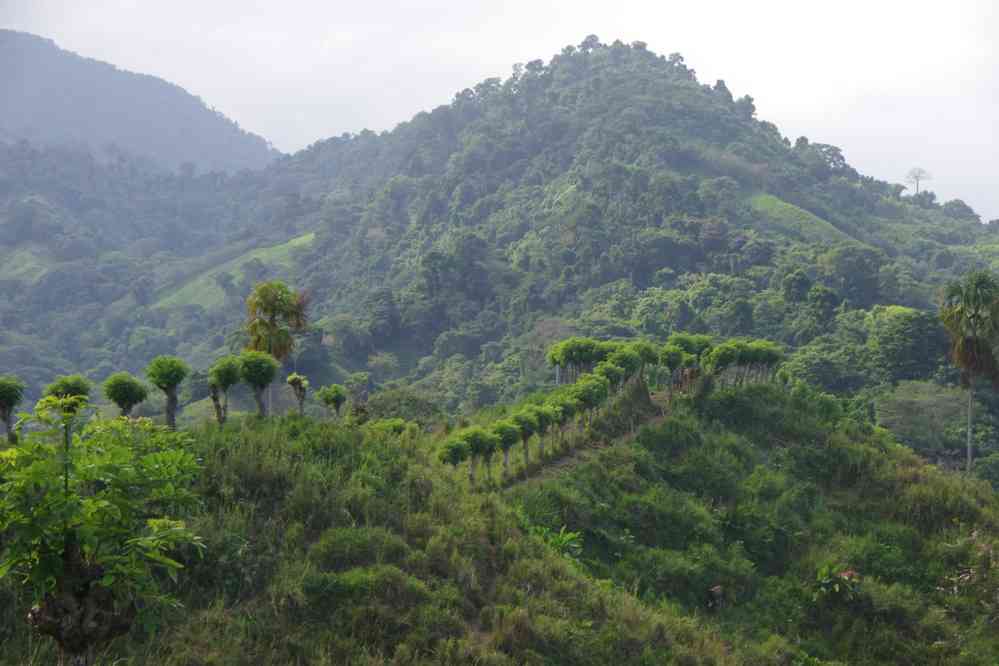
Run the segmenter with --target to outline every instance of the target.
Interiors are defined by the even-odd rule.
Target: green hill
[[[476,482],[469,482],[466,462],[452,470],[437,458],[447,436],[401,420],[237,419],[222,430],[207,424],[194,428],[183,448],[203,464],[194,486],[198,501],[184,517],[205,542],[204,555],[182,551],[180,578],[164,588],[184,605],[155,615],[100,652],[96,663],[162,664],[591,664],[766,665],[993,664],[999,656],[994,630],[998,499],[988,485],[929,466],[888,434],[852,417],[845,402],[794,380],[739,379],[737,374],[654,403],[637,375],[607,400],[546,433],[546,454],[535,436],[531,463],[515,450],[511,475],[504,481],[496,457],[481,464]],[[30,602],[10,576],[0,583],[0,664],[52,663],[52,644],[29,638],[23,618]],[[563,388],[475,416],[481,425],[572,390]]]

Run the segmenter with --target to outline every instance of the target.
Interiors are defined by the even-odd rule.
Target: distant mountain
[[[241,129],[236,123],[178,86],[155,77],[121,70],[110,64],[86,58],[60,48],[52,41],[34,35],[0,29],[0,135],[0,140],[25,139],[44,144],[81,143],[102,151],[110,143],[123,151],[155,160],[173,169],[190,162],[202,171],[230,171],[261,168],[280,154],[265,139]]]

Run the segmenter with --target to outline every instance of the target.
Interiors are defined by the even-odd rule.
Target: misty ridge
[[[120,70],[109,64],[85,58],[61,49],[50,40],[24,33],[0,29],[0,76],[3,82],[4,103],[0,113],[0,137],[7,141],[22,139],[45,145],[82,144],[102,155],[106,147],[150,160],[174,170],[187,163],[205,171],[230,171],[262,168],[280,154],[263,139],[241,129],[238,125],[179,87],[154,77]]]
[[[961,199],[939,200],[924,165],[899,163],[897,183],[864,175],[822,137],[788,137],[723,80],[704,82],[681,54],[592,36],[458,91],[449,103],[418,112],[389,131],[342,133],[286,155],[176,85],[67,52],[43,37],[2,29],[0,52],[0,423],[0,664],[160,664],[171,666],[255,664],[825,666],[897,664],[983,666],[999,663],[999,437],[999,228]]]

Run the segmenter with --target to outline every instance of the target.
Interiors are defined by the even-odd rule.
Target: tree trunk
[[[8,442],[11,446],[15,446],[17,443],[17,437],[13,423],[13,413],[4,413],[2,419],[5,425],[7,438]]]
[[[529,441],[530,437],[524,437],[523,440],[524,455],[524,459],[525,471],[528,466],[530,459],[529,452],[530,454],[529,447]]]
[[[166,424],[171,430],[176,429],[176,413],[178,406],[177,388],[174,387],[166,391]]]
[[[545,452],[544,439],[544,435],[539,432],[539,460],[543,461]]]
[[[469,459],[469,483],[474,486],[475,481],[476,464],[477,460],[474,456]]]
[[[264,387],[254,389],[254,396],[257,406],[259,417],[263,418],[267,416],[267,410],[264,398],[265,387]]]
[[[220,397],[220,392],[218,388],[214,386],[210,388],[210,396],[216,416],[217,421],[220,427],[224,424],[225,417],[224,414],[224,409]]]
[[[510,449],[503,449],[503,476],[508,478],[509,474],[509,457]]]
[[[222,410],[222,419],[221,426],[227,421],[228,411],[228,395],[227,391],[223,393]]]
[[[133,408],[132,406],[128,406],[126,407],[122,407],[120,410],[120,416],[128,418],[131,416],[131,412]]]
[[[38,633],[54,638],[59,647],[59,664],[91,666],[94,662],[94,650],[129,632],[137,613],[135,603],[118,600],[110,590],[100,585],[98,581],[105,573],[102,567],[85,563],[74,534],[66,534],[63,555],[63,572],[57,582],[56,587],[27,612],[27,622]]]
[[[966,463],[966,470],[970,475],[972,468],[973,456],[972,433],[973,403],[974,395],[973,378],[969,382],[967,413],[966,451],[967,458]]]

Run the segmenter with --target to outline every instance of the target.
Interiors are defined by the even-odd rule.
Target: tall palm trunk
[[[970,475],[972,468],[973,456],[972,433],[973,406],[974,394],[974,389],[973,380],[969,384],[968,394],[967,417],[966,446],[966,470]]]

